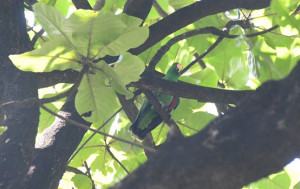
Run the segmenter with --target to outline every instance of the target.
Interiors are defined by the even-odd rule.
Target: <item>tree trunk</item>
[[[36,78],[33,73],[23,72],[14,67],[7,55],[22,53],[31,49],[29,38],[27,34],[24,15],[23,1],[15,0],[1,1],[0,12],[0,79],[3,91],[0,92],[4,102],[15,101],[31,98],[38,98]],[[34,154],[34,145],[37,132],[39,117],[39,109],[37,105],[29,107],[5,112],[6,115],[5,126],[7,126],[7,131],[0,136],[0,188],[14,188],[23,188],[23,179],[28,170]]]

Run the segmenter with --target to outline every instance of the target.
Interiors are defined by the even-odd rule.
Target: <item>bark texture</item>
[[[31,49],[29,38],[27,34],[24,15],[23,1],[15,0],[1,1],[0,12],[0,77],[2,102],[16,101],[37,97],[37,87],[35,75],[31,73],[22,72],[16,68],[14,66],[8,57],[11,54],[17,54],[22,53]],[[12,189],[19,188],[23,188],[23,179],[30,165],[34,154],[34,144],[37,131],[39,116],[39,109],[36,105],[30,107],[4,112],[6,116],[6,119],[4,123],[8,130],[0,136],[0,188]]]

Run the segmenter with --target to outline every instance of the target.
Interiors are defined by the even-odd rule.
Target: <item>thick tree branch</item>
[[[258,93],[246,99],[231,111],[215,120],[199,133],[189,138],[179,139],[167,144],[151,159],[113,188],[182,188],[219,188],[226,189],[239,188],[268,175],[280,170],[294,158],[299,155],[300,137],[299,139],[300,127],[300,119],[299,115],[300,109],[300,61],[297,66],[287,78],[280,81],[273,81],[265,83],[258,89]]]
[[[150,90],[161,93],[169,94],[169,95],[181,97],[189,99],[195,99],[201,102],[213,102],[217,103],[236,104],[248,95],[253,95],[256,91],[237,91],[220,89],[198,86],[191,84],[183,82],[173,82],[163,79],[148,77],[134,83],[131,85],[142,89]]]
[[[129,15],[137,17],[143,20],[145,20],[151,9],[153,2],[153,0],[127,0],[124,6],[123,12]]]
[[[88,1],[86,0],[72,0],[73,3],[77,9],[85,9],[92,10],[92,8]]]
[[[149,37],[145,43],[138,47],[129,51],[134,54],[139,54],[152,46],[170,34],[204,17],[218,13],[238,8],[253,9],[260,9],[269,6],[271,0],[255,0],[251,1],[247,0],[202,0],[178,10],[172,14],[159,21],[151,26],[150,27],[150,33]]]
[[[26,107],[30,107],[36,105],[40,105],[52,102],[54,102],[62,98],[67,97],[71,95],[76,91],[77,91],[79,85],[83,77],[86,72],[87,68],[84,68],[78,75],[76,80],[72,87],[68,90],[53,97],[40,99],[38,98],[32,98],[16,101],[11,101],[4,103],[0,105],[0,111],[3,110],[9,110],[18,109]]]

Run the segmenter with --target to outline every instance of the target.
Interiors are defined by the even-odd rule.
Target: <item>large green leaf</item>
[[[55,8],[51,6],[46,5],[41,3],[37,3],[33,5],[35,16],[38,20],[44,29],[50,37],[54,39],[54,38],[62,35],[70,44],[71,45],[69,38],[65,32],[61,29],[62,27],[65,23],[65,17]]]
[[[41,48],[31,51],[18,55],[11,55],[9,56],[13,63],[16,67],[23,71],[42,72],[50,72],[54,70],[62,70],[71,69],[80,70],[81,68],[80,62],[80,58],[73,50],[69,45],[67,41],[62,37],[58,37],[48,42],[43,44]]]
[[[110,86],[110,82],[97,70],[93,70],[92,72],[85,74],[82,80],[78,89],[78,92],[75,99],[75,106],[79,114],[83,116],[86,120],[93,123],[101,120],[105,121],[110,116],[113,114],[119,105],[117,101],[116,96],[114,89]]]
[[[298,19],[293,15],[291,15],[289,10],[288,9],[291,5],[296,3],[294,0],[293,4],[291,1],[281,0],[272,0],[271,5],[271,9],[274,10],[277,14],[275,17],[277,23],[282,26],[287,26],[296,28],[298,30],[298,34],[300,31],[299,20],[299,16]]]
[[[127,96],[127,98],[132,98],[133,94],[127,90],[126,85],[130,83],[130,82],[137,81],[140,77],[139,75],[143,72],[145,68],[144,64],[142,60],[136,56],[132,55],[129,53],[123,53],[122,56],[121,61],[113,64],[113,67],[109,66],[106,62],[102,61],[99,62],[93,65],[99,69],[104,76],[108,79],[115,91],[119,93]]]
[[[71,40],[76,48],[83,56],[88,57],[92,57],[96,56],[99,52],[101,50],[112,41],[116,39],[122,32],[127,26],[111,12],[97,12],[89,10],[79,10],[74,12],[66,22],[64,26],[62,26],[62,30],[71,35]]]
[[[148,27],[139,27],[142,22],[140,19],[126,15],[127,14],[121,14],[116,17],[126,26],[122,32],[118,37],[119,38],[108,38],[110,39],[110,43],[109,44],[105,44],[105,46],[99,48],[97,58],[102,57],[106,55],[116,56],[132,48],[138,47],[140,45],[147,39],[149,34],[149,30]],[[96,38],[95,42],[98,41]]]
[[[144,71],[145,67],[144,63],[139,57],[132,55],[129,53],[123,53],[121,62],[116,63],[113,68],[113,69],[117,74],[123,85],[126,85],[130,83],[130,82],[137,81],[141,78],[140,77],[139,75]]]
[[[72,43],[76,48],[83,56],[92,58],[96,56],[98,58],[103,56],[108,55],[116,56],[123,52],[127,51],[128,49],[136,47],[143,43],[147,39],[148,35],[148,27],[140,27],[141,21],[140,19],[123,14],[117,15],[117,16],[110,12],[104,12],[102,11],[98,12],[86,10],[78,10],[72,14],[62,27],[62,31],[71,35],[70,39]]]
[[[111,66],[107,65],[107,63],[103,61],[101,61],[95,64],[96,69],[97,67],[100,71],[98,72],[107,78],[107,81],[112,88],[119,93],[125,95],[129,97],[132,97],[133,95],[133,93],[129,92],[126,87],[123,83],[122,81],[122,77],[119,77],[118,75]]]
[[[242,88],[247,84],[248,78],[249,70],[246,65],[246,55],[243,51],[247,48],[244,43],[241,43],[239,38],[234,40],[227,40],[223,43],[218,46],[216,51],[212,51],[215,53],[210,54],[208,58],[204,58],[204,61],[213,66],[220,80],[223,80],[230,87],[238,89]],[[219,51],[221,47],[222,51]]]

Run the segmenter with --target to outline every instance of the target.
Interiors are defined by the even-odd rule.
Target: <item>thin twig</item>
[[[31,43],[32,46],[34,46],[39,37],[41,37],[43,35],[44,31],[42,28],[40,31],[35,34],[30,43]],[[32,31],[34,31],[33,29]]]
[[[160,48],[151,60],[148,67],[149,71],[153,71],[158,62],[160,61],[163,56],[171,47],[171,46],[180,41],[200,34],[211,34],[219,36],[219,37],[216,42],[220,41],[224,38],[235,38],[241,36],[239,35],[231,35],[228,33],[230,29],[221,30],[217,28],[213,27],[206,27],[204,28],[200,28],[186,32],[175,37],[171,39],[164,45]],[[264,31],[248,34],[247,33],[246,37],[252,37],[260,35],[271,31],[274,30],[280,26],[276,25]],[[234,25],[241,25],[241,27],[246,28],[247,26],[248,25],[243,22],[235,22],[233,21],[228,23],[226,27],[230,28]]]
[[[168,13],[163,10],[156,0],[154,0],[153,3],[153,5],[156,10],[160,16],[164,18],[164,17],[168,16]]]
[[[131,174],[129,172],[123,164],[116,158],[112,152],[111,152],[109,144],[108,146],[107,144],[106,149],[107,151],[114,160],[122,167],[127,174]]]
[[[203,58],[215,48],[224,38],[225,37],[218,37],[218,38],[207,50],[194,60],[182,70],[181,74],[183,74],[188,70],[195,64]]]
[[[78,169],[70,166],[67,166],[66,169],[66,171],[72,172],[76,174],[80,174],[85,175],[85,173]]]
[[[24,8],[29,9],[27,10],[33,11],[31,4],[30,6],[29,6],[25,4],[24,3]]]
[[[93,189],[97,188],[95,186],[94,180],[93,180],[90,172],[90,168],[87,163],[88,162],[84,161],[84,165],[86,169],[86,173],[87,175],[90,179],[92,183],[92,189]]]
[[[171,46],[180,41],[184,39],[186,39],[192,37],[196,35],[203,34],[212,33],[213,30],[219,31],[220,35],[222,32],[222,31],[214,27],[207,27],[203,28],[200,28],[187,32],[184,33],[174,37],[175,38],[170,39],[167,43],[160,48],[151,60],[148,67],[149,70],[152,71],[155,69],[156,64],[160,61],[163,56],[171,47]]]
[[[102,135],[119,141],[122,142],[133,145],[134,146],[139,147],[153,152],[157,151],[155,149],[138,144],[131,141],[130,141],[117,137],[95,129],[93,129],[86,125],[82,124],[78,122],[64,117],[54,112],[43,105],[40,105],[41,109],[42,108],[49,113],[75,126],[82,128],[86,130],[89,130]]]
[[[185,127],[192,130],[196,132],[199,132],[200,130],[195,129],[187,125],[182,123],[183,122],[176,121],[176,122],[184,127]]]
[[[81,146],[77,149],[76,150],[70,158],[68,162],[68,165],[73,159],[79,152],[92,138],[93,137],[97,134],[95,133],[93,133]],[[108,122],[122,110],[122,108],[121,108],[118,110],[111,116],[97,129],[98,131],[102,129]]]

